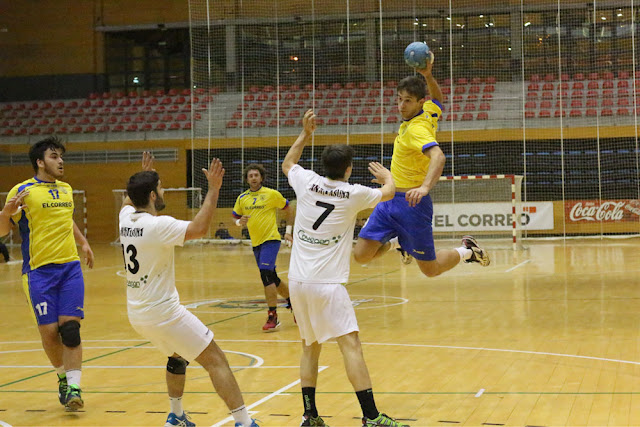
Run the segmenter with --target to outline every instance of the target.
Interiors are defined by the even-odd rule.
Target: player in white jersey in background
[[[127,195],[119,216],[120,237],[127,276],[128,315],[132,327],[168,357],[166,379],[171,408],[165,426],[195,426],[184,413],[181,400],[184,391],[186,368],[189,362],[195,360],[205,368],[215,389],[232,413],[236,427],[257,427],[256,423],[250,419],[240,390],[224,354],[213,339],[213,333],[194,315],[181,305],[175,283],[174,246],[181,246],[188,240],[201,238],[207,233],[215,211],[224,173],[221,162],[214,158],[208,170],[202,169],[208,181],[208,190],[203,204],[193,221],[181,221],[169,216],[157,216],[164,207],[163,190],[158,174],[152,169],[153,159],[150,153],[144,152],[143,157],[143,171],[131,176],[127,185]]]
[[[353,148],[345,145],[327,146],[322,154],[322,161],[327,177],[322,176],[297,164],[305,145],[316,128],[315,116],[310,109],[303,118],[303,130],[285,157],[282,168],[297,196],[296,216],[290,266],[288,275],[290,293],[303,343],[300,371],[304,410],[301,426],[325,426],[324,422],[318,413],[315,402],[315,391],[317,382],[319,357],[322,343],[335,337],[342,353],[348,377],[356,393],[363,412],[362,423],[366,426],[393,426],[398,427],[404,425],[377,411],[373,395],[370,376],[363,356],[355,313],[345,285],[348,281],[355,221],[359,211],[374,207],[378,202],[393,199],[395,192],[395,187],[389,171],[377,162],[369,163],[369,170],[383,187],[376,189],[347,183],[352,171]]]

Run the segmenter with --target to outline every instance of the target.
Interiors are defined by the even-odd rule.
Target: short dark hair
[[[406,91],[410,95],[415,96],[419,100],[427,97],[427,91],[425,81],[421,77],[417,76],[410,76],[403,79],[398,83],[397,90],[398,94],[402,90]]]
[[[330,145],[326,146],[321,155],[326,177],[333,179],[340,179],[344,178],[347,168],[352,165],[352,162],[354,151],[351,146],[339,144],[341,145]]]
[[[266,170],[261,164],[257,164],[253,163],[251,164],[250,164],[244,169],[243,174],[243,178],[246,183],[247,181],[247,177],[250,170],[258,170],[262,178],[263,182],[265,181],[267,176]]]
[[[159,174],[155,171],[142,171],[131,176],[127,185],[127,193],[136,208],[141,208],[147,206],[149,203],[151,191],[157,191],[159,180]]]
[[[30,147],[29,153],[29,157],[32,164],[33,168],[36,173],[38,172],[38,167],[37,160],[44,160],[44,154],[47,149],[54,149],[58,150],[62,155],[66,150],[61,140],[55,136],[51,136],[47,138],[37,142]]]

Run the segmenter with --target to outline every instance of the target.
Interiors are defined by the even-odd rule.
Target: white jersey
[[[126,205],[122,208],[119,215],[119,231],[126,271],[128,312],[130,323],[142,325],[155,324],[172,318],[181,311],[178,294],[175,283],[174,247],[183,245],[189,221],[181,221],[169,216],[155,216],[145,212],[137,213],[133,206]]]
[[[380,190],[323,177],[296,164],[289,172],[288,180],[297,197],[296,215],[292,250],[288,277],[292,280],[307,283],[344,283],[348,282],[355,221],[359,211],[374,207],[380,200],[383,194]]]

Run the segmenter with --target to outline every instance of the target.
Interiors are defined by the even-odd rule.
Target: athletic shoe
[[[58,376],[58,395],[59,401],[61,405],[65,405],[68,386],[67,380],[66,376],[62,377]]]
[[[195,423],[191,422],[186,413],[183,411],[183,415],[179,417],[174,413],[170,413],[167,418],[165,425],[165,427],[179,426],[182,427],[195,427]]]
[[[274,332],[280,325],[277,314],[275,311],[268,311],[268,318],[266,322],[262,328],[264,332]]]
[[[329,427],[320,416],[314,417],[310,415],[305,414],[302,418],[302,422],[301,422],[300,426],[324,426]]]
[[[397,248],[396,250],[400,253],[402,262],[403,264],[407,265],[411,263],[413,259],[413,257],[406,252],[406,251],[401,248]]]
[[[383,413],[380,413],[377,418],[373,419],[369,419],[365,417],[362,418],[362,425],[365,427],[381,427],[385,426],[396,427],[410,427],[407,425],[397,421]]]
[[[259,427],[259,425],[257,424],[255,419],[250,420],[252,421],[251,425],[248,427]],[[242,423],[238,422],[236,422],[235,425],[235,427],[243,427]]]
[[[471,236],[467,235],[462,237],[462,245],[469,249],[473,251],[471,258],[464,261],[467,263],[475,262],[480,263],[481,266],[488,266],[490,263],[490,259],[487,251],[479,247],[476,240]]]
[[[65,407],[67,411],[76,411],[83,408],[84,404],[83,400],[81,396],[81,390],[78,386],[74,385],[69,385],[67,390],[65,403]]]

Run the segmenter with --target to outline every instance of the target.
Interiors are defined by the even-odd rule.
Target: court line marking
[[[382,343],[362,342],[363,345],[413,347],[452,349],[502,352],[507,352],[527,354],[544,355],[602,361],[636,365],[640,365],[640,362],[630,361],[618,359],[604,358],[593,356],[574,355],[568,354],[545,352],[540,352],[524,350],[506,349],[479,347],[453,346],[421,344],[393,343]],[[216,342],[247,342],[259,344],[266,343],[301,343],[301,340],[262,340],[240,339],[216,339]],[[122,342],[141,342],[150,343],[145,340],[125,339],[120,340],[82,340],[85,342],[103,342],[107,341]],[[0,342],[0,344],[33,343],[39,343],[42,341],[18,341],[14,342]],[[123,349],[136,349],[142,347],[123,347]],[[330,341],[325,344],[336,344],[338,343]],[[42,349],[27,350],[30,351],[42,351]],[[145,347],[149,349],[154,347]]]
[[[4,422],[5,421],[0,421],[0,426],[7,427],[13,427],[9,424]]]
[[[485,391],[484,387],[483,389],[482,387],[475,395],[476,398],[480,397]]]
[[[261,399],[246,407],[248,411],[249,410],[281,394],[285,391],[295,386],[302,381],[298,379],[291,383],[277,390]],[[233,420],[233,416],[229,416],[213,425],[210,427],[220,427],[226,423]],[[330,366],[320,366],[318,369],[318,374],[329,367]],[[258,411],[254,412],[257,413]]]
[[[159,369],[166,368],[166,365],[162,366],[134,366],[130,365],[124,366],[112,366],[106,365],[102,366],[98,365],[84,365],[81,369]],[[270,366],[260,365],[262,366],[254,365],[244,365],[240,366],[230,366],[230,368],[235,369],[280,369],[278,368],[287,369],[296,369],[301,367],[299,366]],[[49,365],[0,365],[0,369],[31,368],[49,368]],[[189,366],[189,369],[205,369],[201,366],[197,365]]]
[[[517,265],[506,270],[505,272],[510,272],[526,264],[531,262],[531,259],[529,259],[522,262]]]

